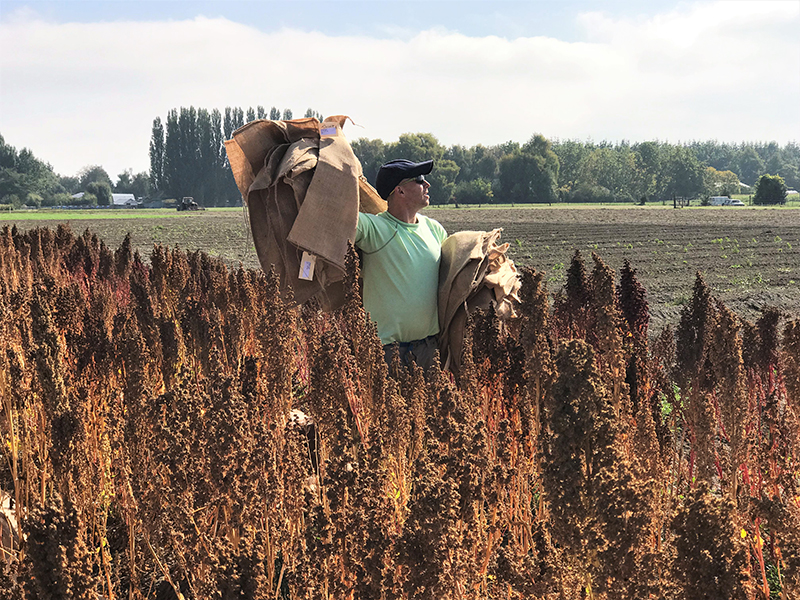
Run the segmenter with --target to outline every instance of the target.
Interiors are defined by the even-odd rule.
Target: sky
[[[430,132],[444,145],[492,145],[512,141],[523,143],[539,132],[551,139],[688,142],[694,140],[790,142],[800,140],[800,0],[735,0],[691,2],[614,0],[462,1],[315,1],[67,0],[1,0],[0,5],[0,135],[19,150],[26,147],[62,175],[74,175],[84,166],[102,165],[114,179],[124,170],[147,171],[153,119],[182,106],[224,110],[225,106],[289,108],[299,118],[310,108],[325,115],[346,114],[352,119],[343,132],[349,137],[395,141],[403,133]]]

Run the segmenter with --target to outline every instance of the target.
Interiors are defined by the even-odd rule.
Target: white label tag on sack
[[[316,256],[305,251],[303,251],[300,267],[300,271],[298,277],[303,280],[312,281],[313,279],[314,271],[316,260]]]
[[[320,129],[320,137],[329,137],[338,135],[338,128],[336,124],[327,123],[325,124],[321,124]]]

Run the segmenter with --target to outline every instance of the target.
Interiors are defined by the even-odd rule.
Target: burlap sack
[[[314,118],[289,121],[254,121],[237,130],[225,144],[233,175],[247,208],[250,226],[259,261],[265,270],[274,269],[280,280],[281,292],[288,298],[290,288],[297,304],[317,295],[326,309],[341,305],[344,295],[341,286],[347,242],[354,239],[358,211],[376,213],[386,209],[386,204],[363,177],[361,166],[341,131],[347,116],[333,116],[320,123]],[[298,278],[303,250],[317,257],[314,279],[310,281]]]
[[[514,263],[506,255],[508,244],[498,245],[502,229],[496,229],[490,232],[461,231],[449,236],[443,243],[440,267],[438,299],[440,353],[442,364],[457,373],[462,361],[464,330],[468,313],[480,308],[487,308],[493,303],[499,317],[507,320],[516,317],[514,307],[519,301],[518,294],[520,283]]]

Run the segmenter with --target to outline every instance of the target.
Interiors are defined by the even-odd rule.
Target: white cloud
[[[430,131],[447,144],[492,144],[510,140],[524,141],[538,131],[550,137],[637,140],[650,139],[791,140],[800,132],[800,44],[795,34],[800,24],[800,2],[717,2],[686,5],[650,18],[614,18],[595,12],[578,16],[586,41],[569,42],[543,37],[522,38],[470,37],[438,27],[394,39],[328,35],[292,29],[269,33],[221,18],[166,22],[59,23],[43,21],[29,11],[16,13],[0,24],[0,132],[11,145],[27,147],[67,175],[90,163],[101,163],[113,176],[129,166],[138,171],[148,169],[147,151],[152,120],[175,107],[275,106],[292,108],[298,117],[309,107],[327,114],[347,113],[363,128],[347,127],[349,137],[379,137],[388,141],[407,131]]]

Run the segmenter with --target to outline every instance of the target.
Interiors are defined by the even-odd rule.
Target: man
[[[388,204],[388,210],[376,215],[359,213],[355,244],[362,252],[363,299],[365,308],[376,323],[387,361],[390,362],[397,346],[402,364],[407,364],[412,360],[426,370],[431,366],[437,346],[435,336],[439,332],[437,295],[441,244],[447,236],[445,229],[436,221],[418,213],[429,204],[428,190],[430,185],[423,177],[432,171],[433,160],[416,163],[403,159],[389,161],[381,167],[377,175],[376,190]]]

